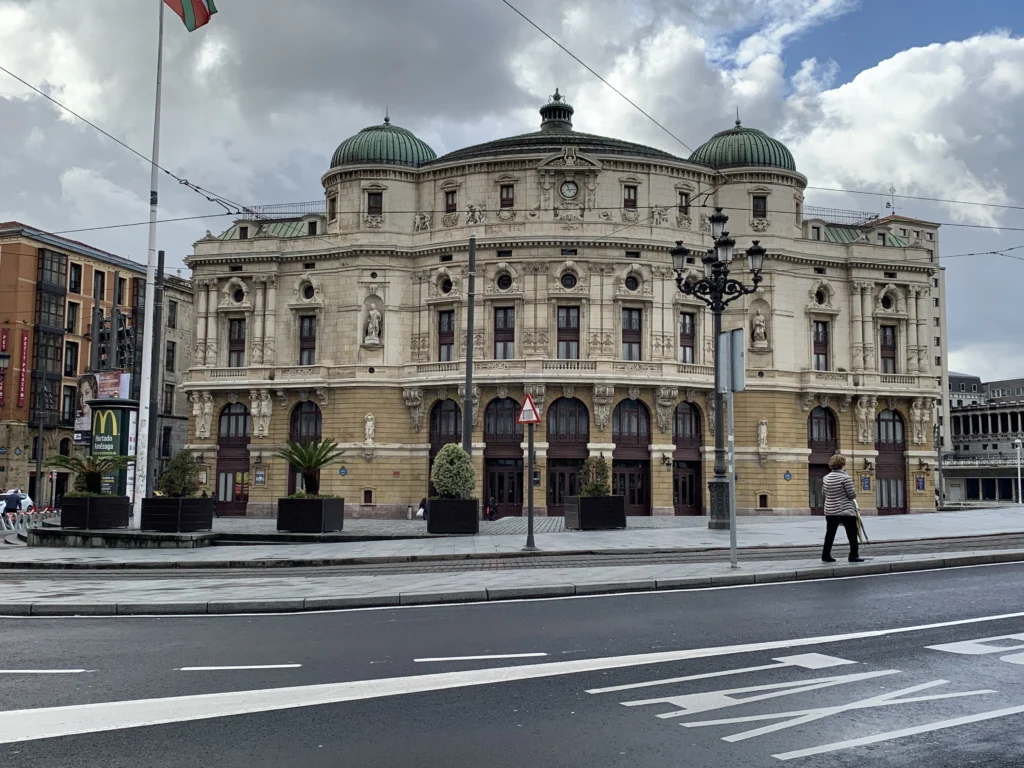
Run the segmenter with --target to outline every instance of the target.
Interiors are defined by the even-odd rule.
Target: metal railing
[[[835,224],[855,226],[864,225],[879,218],[878,214],[867,212],[811,206],[805,206],[803,212],[804,220],[815,219]]]
[[[0,532],[19,532],[28,530],[30,528],[42,526],[44,519],[51,519],[51,516],[47,515],[42,512],[4,512],[0,514]]]

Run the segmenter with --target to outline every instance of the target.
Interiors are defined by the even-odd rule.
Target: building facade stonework
[[[195,288],[195,349],[189,379],[190,445],[224,514],[270,515],[301,480],[273,453],[290,441],[333,437],[346,452],[320,479],[323,492],[346,497],[346,515],[404,517],[430,492],[430,460],[445,442],[461,442],[466,340],[473,333],[472,444],[480,499],[494,501],[498,514],[520,514],[530,480],[539,514],[559,515],[576,488],[579,465],[592,454],[611,462],[614,492],[624,494],[629,514],[704,514],[715,440],[711,314],[678,290],[669,251],[680,240],[697,255],[711,248],[709,216],[720,206],[740,256],[755,238],[768,250],[761,286],[726,310],[723,326],[747,329],[747,391],[736,397],[737,503],[740,513],[807,514],[820,507],[820,480],[834,451],[847,455],[865,513],[933,510],[933,477],[920,466],[935,459],[930,426],[943,415],[945,360],[940,340],[943,289],[935,224],[804,208],[805,179],[782,144],[740,124],[715,136],[688,160],[633,143],[573,131],[571,106],[557,93],[542,109],[542,130],[436,156],[420,139],[386,121],[342,142],[323,178],[323,202],[263,210],[197,242],[189,260]],[[514,420],[527,392],[542,412],[536,435],[536,476],[525,477],[525,440]],[[476,235],[475,323],[467,330],[469,235]],[[700,256],[692,256],[686,279],[702,275]]]

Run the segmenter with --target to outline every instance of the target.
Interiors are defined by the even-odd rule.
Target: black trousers
[[[845,529],[849,543],[849,559],[859,558],[859,550],[857,534],[857,520],[856,516],[840,515],[830,515],[825,517],[826,523],[826,532],[822,557],[827,558],[831,557],[831,551],[838,528],[841,524]]]

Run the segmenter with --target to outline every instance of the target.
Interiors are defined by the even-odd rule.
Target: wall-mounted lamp
[[[918,468],[923,471],[927,472],[931,469],[930,464],[923,459],[919,459]]]
[[[261,452],[257,454],[255,461],[255,465],[259,466],[263,464],[262,454]]]
[[[663,465],[666,467],[671,467],[673,463],[672,457],[668,455],[664,455],[662,458]]]
[[[873,462],[866,458],[864,460],[864,470],[870,471],[874,469],[874,465]]]

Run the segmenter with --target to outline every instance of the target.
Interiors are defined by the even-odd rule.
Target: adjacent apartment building
[[[111,317],[115,306],[127,319],[127,326],[140,325],[145,303],[145,266],[93,247],[16,222],[0,223],[0,359],[6,359],[8,368],[0,373],[0,486],[23,488],[40,504],[61,496],[74,478],[58,472],[50,486],[37,492],[34,475],[37,452],[68,454],[75,450],[74,433],[79,377],[88,372],[92,350],[91,320],[95,306]],[[164,314],[167,344],[160,352],[171,357],[162,361],[157,391],[160,395],[158,456],[160,461],[184,445],[187,410],[181,378],[191,365],[192,301],[191,282],[171,277],[167,282]],[[141,366],[141,344],[137,344],[134,359],[124,360],[124,370],[137,371]],[[38,445],[39,419],[44,423],[43,446]],[[133,376],[133,396],[138,396],[139,376]]]

